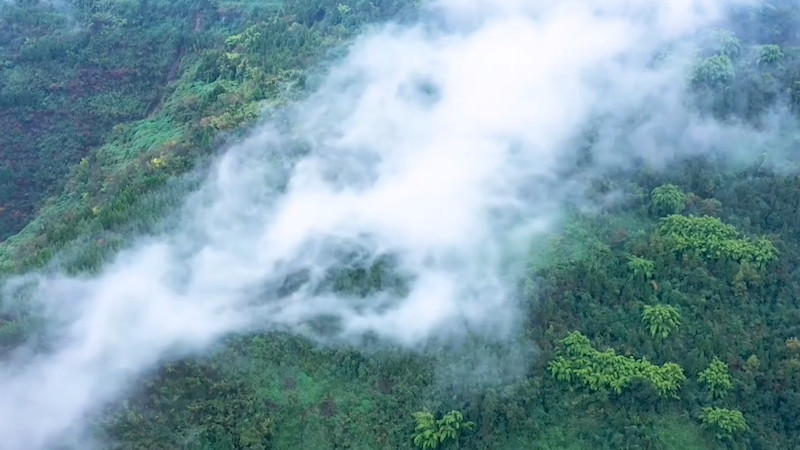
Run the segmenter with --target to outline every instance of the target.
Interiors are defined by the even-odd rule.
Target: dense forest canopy
[[[800,102],[800,4],[795,0],[678,2],[475,2],[395,0],[6,0],[0,3],[0,293],[0,449],[267,449],[271,448],[658,449],[800,449]]]

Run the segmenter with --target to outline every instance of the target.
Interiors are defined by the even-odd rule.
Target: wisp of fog
[[[3,448],[37,450],[61,442],[67,434],[80,432],[82,422],[98,407],[122,395],[132,380],[165,359],[201,351],[228,333],[281,329],[327,342],[357,343],[366,336],[412,348],[469,334],[502,340],[514,333],[520,316],[513,289],[527,256],[527,243],[557,226],[565,199],[577,196],[583,188],[580,179],[560,176],[575,154],[575,141],[593,124],[600,124],[595,171],[624,166],[634,157],[657,164],[675,156],[712,151],[732,135],[739,142],[757,139],[756,133],[701,118],[687,110],[684,91],[693,53],[687,42],[697,30],[721,20],[726,2],[719,0],[441,0],[430,5],[424,20],[412,26],[385,26],[365,33],[353,43],[347,56],[333,66],[317,90],[290,111],[289,127],[266,122],[218,159],[201,188],[185,201],[179,228],[142,239],[93,277],[32,274],[7,282],[5,296],[24,295],[41,308],[52,329],[46,351],[24,347],[0,368],[0,431]],[[402,288],[349,296],[325,286],[332,270],[354,264],[371,264],[385,257],[403,280]],[[653,61],[667,48],[670,56]]]

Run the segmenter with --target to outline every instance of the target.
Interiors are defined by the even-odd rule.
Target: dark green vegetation
[[[442,376],[445,367],[472,364],[471,354],[492,349],[468,348],[419,354],[387,349],[368,354],[347,348],[320,348],[300,338],[278,333],[232,337],[211,357],[167,364],[140,383],[126,405],[113,405],[95,424],[114,449],[408,448],[673,449],[735,448],[792,449],[800,442],[800,203],[800,176],[775,174],[758,167],[731,171],[699,158],[659,173],[642,171],[631,180],[642,195],[593,218],[577,215],[548,248],[546,262],[529,270],[523,346],[539,349],[520,379],[500,380],[473,389],[469,376]],[[70,271],[93,271],[133,233],[151,230],[190,187],[172,180],[207,161],[212,151],[244,125],[301,95],[314,76],[308,71],[367,22],[414,15],[404,2],[387,0],[293,1],[74,1],[68,17],[35,0],[0,4],[0,118],[5,131],[0,137],[0,237],[14,234],[40,207],[41,213],[22,233],[0,245],[0,269],[9,274],[45,265],[57,254]],[[721,118],[742,118],[758,124],[766,107],[781,103],[796,110],[800,105],[800,41],[794,24],[800,19],[797,3],[786,1],[741,11],[737,27],[712,35],[689,84],[700,107]],[[36,325],[31,316],[0,316],[0,351],[6,352]],[[366,293],[373,277],[359,272],[340,287]]]
[[[81,2],[74,13],[83,20],[76,24],[75,18],[35,2],[0,3],[0,126],[4,131],[0,136],[0,239],[4,239],[20,230],[34,215],[44,197],[62,191],[69,169],[102,143],[115,124],[143,118],[156,109],[168,83],[180,74],[181,60],[191,35],[191,2],[159,2],[152,5],[117,2]]]
[[[7,241],[0,253],[0,267],[9,272],[39,266],[76,238],[103,242],[94,249],[85,248],[71,266],[76,270],[93,269],[116,244],[121,231],[132,226],[141,232],[179,199],[179,195],[153,194],[171,178],[205,160],[232,133],[299,94],[310,76],[304,71],[321,62],[366,23],[407,16],[412,9],[399,1],[350,2],[295,0],[284,2],[244,1],[76,1],[71,4],[72,16],[58,15],[48,3],[36,1],[0,3],[0,55],[6,61],[0,71],[0,116],[4,132],[0,140],[0,240],[18,231],[39,207],[43,210],[18,238]]]

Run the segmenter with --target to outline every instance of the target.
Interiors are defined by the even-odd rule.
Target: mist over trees
[[[800,449],[800,29],[800,2],[700,2],[720,8],[721,15],[676,42],[629,43],[636,23],[612,2],[577,1],[552,13],[550,3],[383,0],[8,0],[0,3],[0,352],[0,430],[9,449],[152,449],[416,448],[511,449]],[[469,109],[517,93],[504,90],[519,78],[540,88],[518,94],[541,102],[517,111]],[[543,58],[550,55],[555,75],[542,74],[547,61],[513,60],[514,31]],[[409,59],[415,75],[395,88],[391,59]],[[565,50],[595,48],[597,54],[553,54],[542,46],[563,37]],[[382,181],[391,188],[420,186],[416,206],[398,189],[368,190]],[[488,156],[498,140],[511,156],[501,163]],[[608,33],[602,38],[573,27],[586,22]],[[497,57],[458,65],[474,50]],[[655,17],[681,2],[652,2]],[[425,203],[430,199],[463,200],[469,207]],[[426,128],[433,122],[454,132],[443,137]],[[467,235],[482,241],[458,254]],[[542,16],[534,33],[526,28],[526,18]],[[371,237],[350,227],[368,221]],[[430,157],[423,165],[404,159],[404,155]],[[326,208],[349,208],[344,219]],[[250,230],[276,222],[261,235]],[[315,239],[292,241],[303,231]]]

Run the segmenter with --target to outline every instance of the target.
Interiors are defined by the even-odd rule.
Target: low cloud
[[[555,229],[565,200],[580,198],[582,179],[563,177],[577,157],[576,143],[590,130],[596,131],[593,172],[626,167],[634,158],[658,165],[674,157],[716,151],[734,135],[739,143],[762,143],[764,134],[698,116],[688,110],[684,87],[694,55],[684,39],[720,19],[728,2],[703,0],[529,2],[520,0],[442,0],[431,5],[429,19],[410,27],[385,27],[361,36],[316,92],[290,112],[290,133],[264,123],[217,161],[202,188],[186,201],[177,230],[141,240],[93,278],[30,274],[35,289],[26,295],[52,320],[49,349],[22,351],[0,369],[0,429],[7,449],[41,449],[80,429],[82,420],[97,407],[120,396],[130,381],[165,358],[199,352],[227,333],[261,330],[285,330],[330,343],[357,343],[367,336],[413,348],[468,335],[501,341],[516,335],[520,314],[513,289],[524,266],[531,240]],[[401,278],[390,288],[362,295],[346,295],[330,287],[331,273],[343,267],[362,267],[382,262]],[[671,55],[655,64],[656,55],[668,47]],[[6,298],[21,295],[7,287]]]

